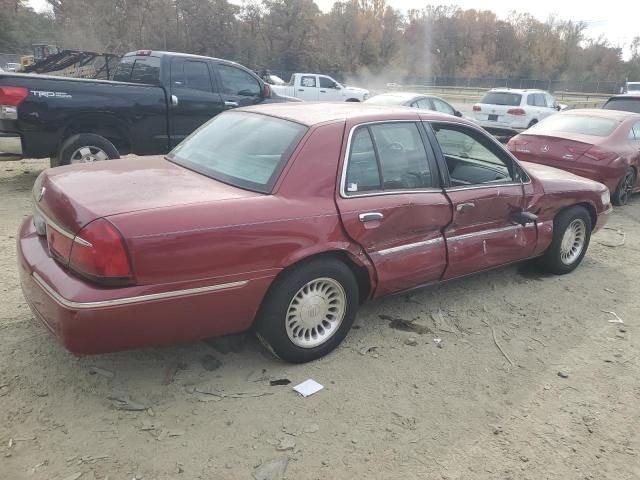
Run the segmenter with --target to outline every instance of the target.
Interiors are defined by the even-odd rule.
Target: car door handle
[[[179,103],[178,97],[175,95],[171,95],[171,102],[172,106],[177,106]]]
[[[321,93],[326,93],[326,90],[320,90]]]
[[[239,107],[239,103],[238,103],[234,101],[225,101],[224,104],[227,108],[228,107],[232,108]]]
[[[377,221],[381,221],[384,217],[385,216],[381,213],[377,212],[366,212],[368,213],[363,213],[359,215],[359,220],[363,223]]]
[[[298,91],[302,92],[306,90],[303,89],[298,89]]]
[[[475,203],[469,202],[465,203],[461,203],[456,206],[456,211],[462,213],[463,213],[472,209],[476,207]]]

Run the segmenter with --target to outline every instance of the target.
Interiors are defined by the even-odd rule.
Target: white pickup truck
[[[351,102],[361,102],[367,99],[369,95],[368,90],[344,86],[329,76],[324,75],[301,73],[294,73],[288,85],[271,85],[272,90],[278,94],[298,98],[304,101],[316,101],[338,102],[342,101]]]

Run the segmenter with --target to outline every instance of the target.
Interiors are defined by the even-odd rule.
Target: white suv
[[[549,93],[541,90],[511,89],[492,89],[485,94],[481,101],[473,106],[473,116],[476,122],[489,131],[512,130],[522,131],[560,110],[560,107]]]

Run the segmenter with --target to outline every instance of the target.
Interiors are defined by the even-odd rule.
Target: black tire
[[[612,201],[614,205],[621,206],[626,205],[632,193],[635,182],[635,171],[630,166],[625,172],[616,189],[612,197]]]
[[[538,123],[538,121],[534,119],[535,120],[532,120],[529,124],[527,128],[530,128]]]
[[[360,100],[354,98],[350,98],[345,101],[347,102],[360,102]]]
[[[116,159],[120,158],[119,152],[113,144],[108,140],[100,135],[87,133],[74,135],[65,140],[61,147],[57,156],[57,165],[69,165],[77,152],[83,148],[88,148],[92,151],[96,149],[106,153],[106,158],[97,157],[93,157],[97,160],[90,160],[92,161],[112,159]]]
[[[349,267],[342,262],[332,259],[319,259],[301,263],[284,274],[274,282],[267,295],[260,310],[256,324],[256,332],[261,341],[278,357],[288,362],[295,363],[304,363],[320,358],[334,350],[343,340],[353,324],[359,305],[359,293],[357,281]],[[328,278],[341,286],[346,300],[342,321],[324,342],[316,346],[310,347],[303,347],[295,344],[289,336],[286,326],[287,314],[291,304],[302,288],[315,280],[321,281]]]
[[[551,243],[540,260],[543,267],[549,272],[560,275],[569,273],[575,269],[581,262],[585,255],[589,245],[592,229],[592,220],[587,210],[581,206],[574,206],[561,211],[554,220],[553,238]],[[562,259],[562,244],[565,233],[574,221],[582,222],[584,229],[584,238],[581,252],[569,262]]]

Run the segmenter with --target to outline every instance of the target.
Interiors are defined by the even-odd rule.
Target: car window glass
[[[223,92],[230,95],[234,95],[252,97],[256,97],[260,96],[261,90],[261,86],[257,79],[243,70],[232,66],[221,64],[216,65],[220,78]]]
[[[632,128],[633,137],[636,141],[640,142],[640,122],[636,122],[634,126]]]
[[[425,188],[429,188],[433,186],[431,174],[424,145],[416,123],[400,123],[377,124],[370,127],[375,144],[380,166],[380,173],[383,190],[401,190]]]
[[[145,58],[137,58],[134,63],[131,73],[130,81],[136,83],[140,83],[154,85],[160,84],[160,57],[147,57]]]
[[[453,115],[455,113],[454,112],[453,108],[443,101],[434,98],[432,100],[436,111],[445,113]]]
[[[518,94],[503,92],[487,92],[481,100],[480,103],[485,104],[499,105],[506,106],[520,106],[522,98],[522,95]]]
[[[545,94],[545,98],[547,103],[547,107],[552,108],[554,108],[556,103],[554,97],[550,96],[552,95]]]
[[[570,133],[602,137],[607,137],[612,134],[619,124],[618,122],[612,119],[580,114],[580,110],[574,110],[579,113],[573,113],[553,115],[547,118],[543,121],[534,125],[528,129],[527,134],[536,135],[540,135],[555,134],[559,132]]]
[[[306,87],[316,87],[316,78],[313,76],[302,76],[301,81],[301,86]]]
[[[126,82],[130,81],[131,73],[135,59],[135,57],[131,56],[125,57],[121,59],[119,64],[117,65],[113,75],[113,80]]]
[[[535,94],[534,97],[535,106],[542,107],[546,107],[546,102],[544,94]]]
[[[452,187],[461,186],[504,183],[513,181],[512,171],[514,166],[508,155],[500,150],[485,134],[461,127],[444,124],[433,124],[432,126],[446,162]]]
[[[532,106],[536,105],[535,104],[535,95],[533,94],[529,94],[527,97],[527,105]]]
[[[640,113],[640,97],[611,97],[603,107],[603,109],[611,110],[626,111],[637,113]]]
[[[369,131],[367,127],[360,127],[354,133],[351,142],[351,150],[349,154],[345,191],[349,194],[360,192],[376,191],[381,189],[381,184],[378,165],[375,152]]]
[[[212,90],[211,81],[207,65],[205,62],[195,61],[185,61],[183,65],[184,75],[184,87],[190,89],[211,92]]]
[[[423,98],[424,99],[419,99],[416,103],[418,108],[423,109],[430,110],[434,109],[429,99]]]
[[[335,88],[335,86],[336,86],[334,81],[327,77],[320,76],[319,79],[320,88]]]

